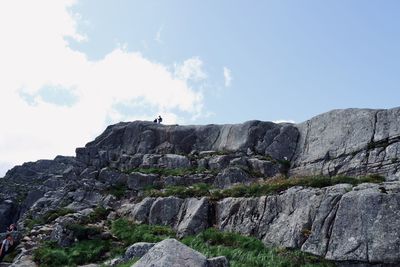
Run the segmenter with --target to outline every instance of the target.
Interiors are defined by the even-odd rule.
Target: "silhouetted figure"
[[[158,122],[160,125],[162,121],[162,117],[160,115],[158,118]]]
[[[157,123],[158,119],[157,118],[152,121],[155,123]]]

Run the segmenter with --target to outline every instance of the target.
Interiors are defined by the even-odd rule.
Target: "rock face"
[[[288,124],[275,124],[271,122],[251,121],[242,124],[224,125],[189,126],[167,126],[146,122],[137,121],[129,123],[121,123],[108,127],[105,132],[84,148],[77,148],[77,159],[89,165],[100,167],[110,166],[122,169],[130,169],[149,164],[153,165],[175,167],[187,167],[191,166],[187,158],[177,156],[149,157],[148,154],[164,155],[169,154],[187,154],[197,151],[207,151],[256,153],[262,155],[269,155],[277,159],[292,158],[295,151],[298,134],[296,126]]]
[[[391,180],[398,180],[400,176],[399,168],[400,162],[400,108],[386,110],[350,109],[342,110],[335,110],[315,117],[303,123],[297,125],[300,135],[290,174],[297,175],[306,175],[319,174],[334,175],[338,174],[357,175],[363,175],[369,173],[378,173],[386,176]]]
[[[183,199],[175,197],[167,197],[165,198],[146,198],[142,201],[136,204],[130,204],[123,206],[120,211],[120,215],[125,216],[139,223],[147,223],[155,225],[163,225],[170,226],[176,230],[178,237],[182,237],[196,234],[206,229],[211,226],[211,205],[209,200],[204,197],[200,199],[193,198]]]
[[[217,203],[216,212],[217,224],[220,229],[255,236],[263,240],[266,245],[276,245],[296,248],[337,261],[359,261],[369,263],[400,263],[400,256],[398,252],[400,248],[400,240],[399,236],[400,226],[400,182],[378,184],[364,184],[351,189],[349,185],[338,185],[321,189],[292,188],[279,195],[275,196],[245,199],[231,198],[225,199]]]
[[[52,160],[40,160],[12,168],[0,182],[0,233],[9,224],[19,219],[22,226],[28,220],[38,220],[60,209],[70,210],[78,214],[85,214],[99,206],[115,211],[111,214],[126,216],[140,223],[169,225],[177,231],[179,237],[195,234],[215,224],[219,229],[255,236],[268,245],[296,248],[337,261],[392,264],[400,263],[399,252],[400,198],[400,167],[400,108],[386,110],[352,109],[330,111],[299,124],[276,124],[271,122],[251,121],[240,124],[193,126],[163,125],[140,121],[111,125],[98,137],[83,148],[76,148],[76,157],[59,156]],[[248,184],[275,176],[346,175],[357,176],[377,173],[384,176],[388,182],[380,185],[366,184],[353,188],[349,185],[340,185],[319,189],[295,187],[276,195],[253,198],[227,198],[217,202],[204,198],[142,198],[144,189],[177,186],[187,187],[201,183],[220,188],[229,188],[238,184]],[[50,222],[54,227],[52,235],[57,240],[64,234],[63,219]]]
[[[400,182],[388,182],[381,184],[363,184],[353,188],[348,184],[341,184],[324,188],[312,188],[294,187],[287,190],[278,195],[252,198],[226,198],[215,203],[211,203],[204,198],[196,199],[160,198],[156,199],[148,198],[131,207],[134,211],[130,218],[135,220],[138,208],[145,209],[148,216],[145,221],[174,227],[180,236],[196,234],[211,226],[214,218],[214,226],[221,230],[233,232],[256,237],[263,241],[267,246],[281,246],[289,248],[295,248],[336,261],[392,264],[400,262],[400,237]],[[157,206],[157,221],[152,220],[150,210]],[[173,217],[169,207],[174,207]]]

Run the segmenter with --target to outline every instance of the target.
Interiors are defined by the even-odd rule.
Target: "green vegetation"
[[[137,258],[135,257],[134,259],[127,261],[129,262],[123,263],[116,265],[116,267],[130,267],[140,259],[141,258]]]
[[[13,250],[4,256],[3,261],[3,262],[12,263],[15,257],[20,254],[21,250],[22,249],[13,249]]]
[[[72,266],[80,265],[95,262],[102,260],[105,253],[110,250],[110,241],[106,240],[94,239],[96,240],[85,240],[78,242],[67,248],[63,248],[59,247],[56,243],[52,242],[46,242],[39,248],[34,252],[34,261],[38,263],[40,266],[47,267]]]
[[[108,210],[102,206],[97,206],[92,213],[89,214],[82,222],[82,224],[86,224],[99,222],[99,221],[107,219],[108,213],[109,215],[109,210]]]
[[[130,173],[137,172],[147,174],[156,174],[162,176],[182,176],[195,174],[202,173],[210,173],[213,171],[203,168],[156,168],[152,167],[154,168],[137,168],[126,171],[130,174]]]
[[[126,184],[122,184],[122,183],[113,186],[107,189],[105,193],[108,194],[110,194],[114,196],[118,199],[122,199],[127,193],[129,189],[128,188]]]
[[[70,209],[65,208],[61,208],[57,210],[53,210],[46,213],[43,217],[44,224],[45,223],[49,223],[53,221],[59,217],[64,216],[68,214],[74,213],[74,211]]]
[[[80,241],[85,240],[96,237],[97,236],[101,234],[101,229],[100,229],[96,227],[87,226],[79,224],[68,224],[65,228],[71,231],[72,231],[74,237],[75,237]]]
[[[119,219],[113,222],[111,230],[114,235],[127,246],[139,242],[157,242],[161,241],[166,238],[175,237],[175,232],[171,228],[164,226],[151,225],[143,224],[139,225],[129,221],[125,219]]]
[[[43,221],[40,219],[27,218],[24,222],[25,226],[28,231],[31,231],[32,230],[34,226],[38,225],[43,224]]]
[[[60,208],[62,209],[48,211],[48,212],[41,217],[37,218],[33,218],[29,215],[25,221],[25,226],[28,231],[32,230],[33,226],[40,225],[50,223],[59,217],[64,216],[68,214],[74,213],[74,211],[70,209],[64,208]]]
[[[327,266],[335,266],[335,265],[318,257],[312,256],[308,254],[297,251],[282,249],[276,249],[266,248],[261,241],[255,238],[242,236],[236,233],[222,232],[212,228],[210,228],[196,236],[187,237],[182,240],[183,243],[202,253],[207,257],[225,256],[228,258],[231,267],[244,267],[251,266],[255,267],[278,266],[311,266]]]
[[[209,185],[205,184],[195,184],[189,187],[179,186],[166,187],[165,189],[158,190],[154,189],[145,191],[144,196],[161,197],[175,196],[184,198],[187,197],[196,197],[207,196],[212,199],[217,200],[228,197],[255,197],[275,194],[294,186],[302,186],[307,187],[320,188],[342,183],[346,183],[355,186],[362,183],[380,183],[385,181],[384,177],[377,175],[370,175],[368,176],[357,177],[339,176],[332,177],[322,176],[317,176],[297,178],[275,178],[249,185],[240,184],[228,189],[221,190],[213,188]]]
[[[166,238],[175,237],[175,232],[169,227],[153,225],[138,225],[126,219],[118,219],[112,223],[112,232],[119,242],[113,243],[109,240],[101,240],[97,238],[89,239],[91,234],[82,235],[80,240],[68,248],[62,248],[53,242],[47,242],[34,252],[34,260],[41,266],[47,267],[60,266],[73,266],[95,262],[99,262],[105,259],[106,254],[110,255],[122,254],[124,248],[137,242],[158,242]],[[185,237],[182,242],[209,257],[222,256],[226,256],[229,260],[232,267],[239,267],[252,266],[256,267],[273,266],[313,266],[317,267],[330,266],[334,265],[317,257],[298,251],[283,249],[278,249],[266,248],[261,241],[255,238],[242,236],[235,233],[223,232],[211,228],[195,236]],[[130,262],[118,265],[120,267],[130,266],[139,259],[134,259]],[[79,226],[80,231],[86,226]]]
[[[153,189],[147,190],[144,191],[144,196],[150,197],[167,196],[175,196],[183,198],[190,197],[195,197],[208,196],[212,193],[210,192],[214,189],[210,185],[203,183],[198,183],[188,187],[182,186],[169,186],[162,190]]]

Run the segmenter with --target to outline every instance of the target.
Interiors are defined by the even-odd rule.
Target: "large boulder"
[[[174,239],[167,239],[160,242],[153,247],[137,262],[132,266],[137,267],[201,267],[207,267],[208,263],[206,257],[198,252],[190,248],[178,241]]]

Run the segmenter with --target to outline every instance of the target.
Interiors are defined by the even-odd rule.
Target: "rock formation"
[[[367,264],[400,264],[400,239],[398,235],[400,227],[400,108],[386,110],[352,109],[330,111],[299,124],[250,121],[242,124],[194,126],[162,125],[140,121],[111,125],[98,137],[83,148],[76,148],[76,157],[57,157],[53,160],[41,160],[12,168],[1,181],[0,198],[0,226],[3,232],[8,224],[19,219],[21,227],[29,220],[41,220],[45,217],[52,222],[51,227],[39,239],[27,241],[33,248],[45,235],[62,245],[67,245],[74,240],[68,239],[69,233],[65,228],[65,223],[78,222],[98,205],[113,210],[115,216],[126,216],[140,223],[168,225],[177,231],[179,237],[195,234],[209,227],[214,226],[225,231],[233,231],[259,238],[265,245],[295,248],[339,262],[353,262]],[[346,183],[322,188],[294,187],[277,194],[258,197],[214,199],[202,196],[182,198],[173,196],[143,198],[143,190],[150,188],[165,188],[169,186],[181,186],[186,187],[201,183],[220,189],[230,188],[236,184],[249,184],[279,176],[288,177],[322,175],[330,176],[341,175],[360,176],[370,174],[383,175],[387,181],[381,184],[362,184],[354,187]],[[49,216],[62,208],[74,214],[56,219]],[[28,249],[19,259],[30,258]],[[119,188],[125,189],[118,194],[111,193]]]

